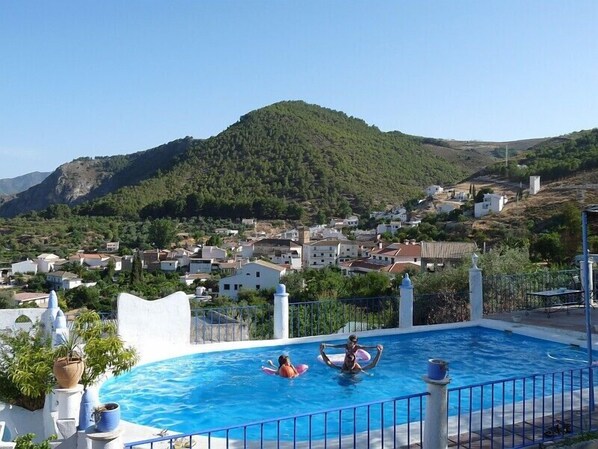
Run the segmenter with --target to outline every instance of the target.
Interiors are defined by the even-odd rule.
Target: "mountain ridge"
[[[5,196],[14,195],[26,190],[33,186],[38,184],[51,174],[51,172],[43,172],[35,171],[17,177],[0,179],[0,196]]]
[[[273,208],[282,215],[289,207],[302,208],[308,215],[320,212],[330,215],[349,209],[364,211],[371,207],[404,201],[418,194],[428,184],[450,184],[470,176],[504,157],[503,143],[447,140],[408,135],[398,131],[383,132],[362,120],[337,111],[299,101],[285,101],[249,112],[215,136],[202,140],[185,137],[151,149],[127,155],[77,159],[61,166],[44,181],[0,205],[0,216],[8,217],[34,210],[42,210],[53,204],[76,206],[81,214],[139,217],[166,216],[178,213],[190,215],[204,214],[207,206],[234,209],[238,215],[255,212],[266,213],[263,208]],[[551,138],[539,138],[507,142],[514,155]]]

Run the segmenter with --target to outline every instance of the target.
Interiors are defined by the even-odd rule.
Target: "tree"
[[[0,291],[0,309],[14,308],[14,303],[13,296],[14,298],[14,293],[11,289],[7,291]]]
[[[131,285],[138,284],[142,282],[143,278],[143,271],[141,258],[139,252],[136,252],[133,258],[132,265],[130,280]]]
[[[149,231],[149,240],[153,243],[154,247],[159,248],[169,248],[176,235],[176,229],[175,225],[171,220],[167,219],[159,219],[154,221],[150,224]]]
[[[485,187],[480,189],[474,197],[474,201],[475,203],[479,203],[483,202],[484,196],[484,195],[488,193],[492,193],[494,192],[493,188]]]
[[[105,270],[104,269],[103,277],[109,281],[113,278],[115,274],[116,266],[114,258],[111,257]]]
[[[532,245],[531,252],[542,260],[545,261],[551,260],[559,263],[562,260],[563,248],[560,235],[555,232],[540,235],[536,241]]]
[[[217,234],[214,234],[210,236],[206,243],[207,246],[218,246],[222,245],[223,241],[222,236],[221,236]]]

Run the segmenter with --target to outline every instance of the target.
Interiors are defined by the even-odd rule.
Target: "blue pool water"
[[[102,387],[100,393],[102,401],[120,402],[123,420],[184,433],[236,425],[267,419],[305,413],[387,399],[427,391],[422,375],[426,374],[428,358],[437,358],[449,361],[450,388],[513,377],[581,367],[586,364],[585,350],[561,344],[504,332],[475,327],[469,328],[378,337],[360,338],[362,345],[384,344],[382,359],[371,375],[344,376],[317,361],[319,345],[315,343],[197,354],[158,362],[137,367],[128,373],[109,380]],[[294,380],[263,374],[260,368],[269,358],[275,362],[280,353],[287,353],[294,363],[310,364],[308,372]]]

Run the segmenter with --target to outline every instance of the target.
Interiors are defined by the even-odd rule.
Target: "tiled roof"
[[[408,269],[415,269],[419,270],[422,268],[418,265],[410,262],[404,263],[396,263],[382,267],[379,271],[395,274],[402,273]]]
[[[280,265],[279,265],[269,262],[261,260],[257,260],[257,261],[251,263],[254,263],[263,266],[267,268],[275,269],[279,271],[284,271],[286,268]]]
[[[14,296],[14,300],[18,302],[23,302],[37,300],[44,300],[48,298],[49,297],[49,293],[39,293],[26,292],[22,293],[16,293]]]
[[[422,247],[419,243],[415,244],[410,244],[396,243],[381,249],[372,250],[371,253],[373,255],[383,255],[397,257],[397,256],[406,257],[421,257]]]
[[[460,259],[464,257],[469,256],[477,249],[477,245],[475,243],[465,242],[422,242],[421,257],[427,259]]]

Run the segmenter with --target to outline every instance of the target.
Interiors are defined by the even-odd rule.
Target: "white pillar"
[[[431,379],[427,376],[423,376],[424,381],[428,384],[428,395],[426,406],[426,415],[424,424],[423,449],[444,449],[448,447],[448,431],[447,408],[447,387],[450,382],[450,377],[439,380],[435,380]]]
[[[79,411],[82,393],[83,393],[83,386],[79,383],[75,388],[65,389],[58,388],[54,389],[54,397],[57,406],[56,410],[58,413],[58,419],[74,419],[77,424],[79,420]]]
[[[411,328],[413,325],[413,310],[414,290],[408,274],[405,274],[400,286],[400,294],[399,317],[399,328]]]
[[[289,318],[288,293],[286,293],[286,288],[284,284],[278,284],[274,297],[274,339],[289,339]]]
[[[594,297],[593,292],[594,294],[593,277],[593,261],[591,257],[588,260],[588,277],[589,283],[587,284],[589,288],[590,294],[589,298],[590,300],[590,305],[593,306],[594,304]],[[583,269],[584,261],[583,257],[580,261],[580,274],[581,286],[582,290],[586,285],[585,278],[585,270]]]
[[[66,323],[66,318],[62,310],[58,309],[56,317],[53,326],[54,330],[52,334],[52,346],[58,346],[68,341],[69,339],[69,330]]]
[[[52,337],[54,330],[53,326],[59,309],[57,296],[54,290],[52,290],[49,295],[47,310],[42,313],[41,321],[44,331],[47,336]]]
[[[473,321],[481,320],[483,317],[483,287],[482,270],[477,265],[478,256],[473,253],[472,260],[472,266],[469,271],[469,282],[470,316],[470,320]]]

